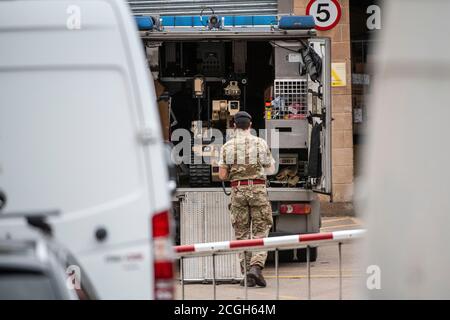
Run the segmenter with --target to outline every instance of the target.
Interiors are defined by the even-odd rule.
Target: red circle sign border
[[[342,12],[341,7],[338,1],[336,0],[329,0],[332,2],[336,5],[337,11],[337,18],[330,26],[324,27],[317,26],[314,28],[320,31],[325,31],[333,29],[339,22],[341,18]],[[318,0],[311,0],[308,4],[306,8],[306,15],[309,15],[309,12],[311,7],[313,3],[317,1]]]

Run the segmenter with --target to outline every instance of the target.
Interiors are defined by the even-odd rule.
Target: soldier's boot
[[[253,280],[255,279],[248,276],[250,275],[247,275],[247,287],[254,287],[256,284],[255,280]],[[240,282],[240,286],[245,286],[245,279],[243,278]]]
[[[252,266],[251,267],[247,277],[252,278],[253,278],[257,286],[266,287],[266,282],[262,274],[262,269],[260,266],[256,265]]]

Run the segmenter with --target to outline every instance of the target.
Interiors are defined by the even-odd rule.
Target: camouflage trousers
[[[267,237],[273,223],[271,206],[269,202],[265,185],[246,185],[232,188],[231,199],[231,220],[235,235],[236,240],[255,239]],[[247,252],[244,259],[244,254],[240,254],[241,271],[244,273],[244,265],[249,270],[250,266],[258,265],[263,269],[267,256],[267,251]]]

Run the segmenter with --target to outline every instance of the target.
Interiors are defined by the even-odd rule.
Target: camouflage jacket
[[[235,136],[223,145],[220,152],[219,166],[228,169],[230,181],[253,179],[266,179],[265,169],[275,163],[270,150],[265,140],[262,139],[251,134],[249,130],[236,129],[236,133]]]

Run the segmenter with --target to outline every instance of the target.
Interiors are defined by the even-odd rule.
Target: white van
[[[48,220],[54,228],[55,238],[71,250],[87,273],[101,299],[170,299],[173,295],[173,279],[172,243],[170,239],[170,197],[167,168],[153,84],[149,75],[135,23],[127,6],[118,0],[48,0],[44,1],[0,1],[0,189],[8,198],[0,215],[28,212],[59,210],[61,214]],[[0,238],[27,238],[32,232],[18,219],[1,219],[0,224]]]

